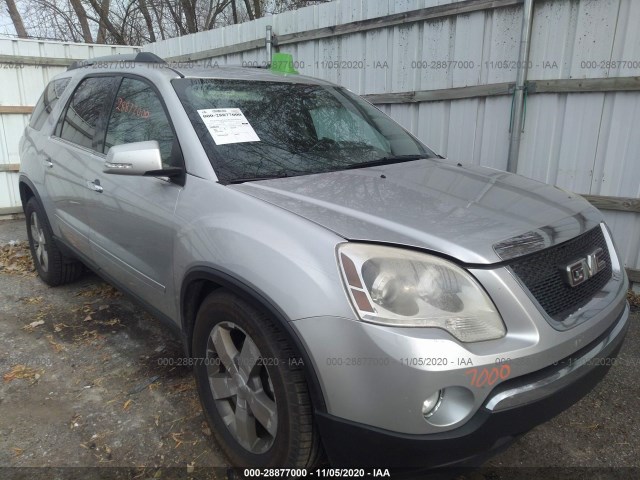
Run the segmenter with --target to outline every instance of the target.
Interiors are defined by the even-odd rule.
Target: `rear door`
[[[60,100],[71,81],[70,76],[53,80],[48,84],[35,107],[28,126],[25,130],[20,155],[22,159],[21,170],[35,186],[54,232],[59,234],[55,220],[55,212],[50,201],[45,183],[45,177],[51,178],[49,170],[55,165],[51,162],[51,133],[55,128],[56,118],[60,116],[61,105],[57,108]]]
[[[127,76],[122,78],[105,125],[103,155],[92,157],[85,173],[86,177],[102,189],[87,206],[91,230],[91,244],[92,256],[99,267],[134,293],[166,314],[174,315],[175,303],[166,291],[173,293],[172,265],[173,249],[177,228],[174,211],[182,186],[165,178],[104,174],[103,167],[105,157],[112,146],[151,140],[159,141],[164,167],[184,167],[181,150],[166,108],[158,93],[151,83],[139,77]]]
[[[110,104],[117,78],[113,76],[86,77],[77,86],[60,118],[43,159],[46,166],[44,180],[46,190],[53,208],[54,222],[57,227],[56,233],[79,251],[87,256],[90,252],[89,243],[90,226],[87,215],[87,205],[94,197],[94,186],[86,181],[85,173],[88,162],[99,157],[96,133],[100,131],[100,124],[104,117],[106,107]]]

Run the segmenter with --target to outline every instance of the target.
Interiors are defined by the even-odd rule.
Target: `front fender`
[[[177,236],[174,259],[175,277],[181,281],[175,288],[179,292],[189,271],[205,268],[224,273],[248,285],[272,301],[290,320],[323,316],[354,317],[353,311],[342,284],[336,258],[336,246],[345,239],[324,228],[285,210],[216,183],[190,176],[189,186],[180,198],[176,213],[177,217],[186,220]]]
[[[176,308],[180,315],[186,342],[185,348],[190,352],[190,338],[197,307],[207,291],[202,289],[205,283],[227,289],[264,310],[280,323],[302,358],[315,410],[326,411],[325,401],[313,364],[291,322],[303,318],[317,317],[318,321],[331,316],[354,318],[354,313],[344,289],[336,258],[336,246],[346,240],[324,228],[285,210],[211,181],[190,176],[178,203],[176,215],[183,223],[176,237],[174,253],[175,290],[179,293]],[[331,340],[332,332],[326,331],[327,341]]]

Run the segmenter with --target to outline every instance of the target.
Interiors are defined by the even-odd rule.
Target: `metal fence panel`
[[[284,44],[279,50],[293,54],[301,73],[324,78],[361,94],[400,93],[515,82],[522,17],[522,6],[517,4],[358,32]],[[640,94],[636,92],[529,94],[518,173],[583,194],[640,197]],[[535,5],[530,56],[529,80],[582,79],[640,76],[640,2],[629,0],[572,1],[560,0],[538,0]],[[511,105],[510,95],[416,103],[386,104],[378,106],[436,150],[454,160],[505,169],[507,164]],[[166,57],[183,56],[263,38],[267,24],[279,36],[451,3],[434,0],[340,0],[255,21],[149,45],[144,48]],[[631,213],[605,212],[627,266],[640,267],[639,215]],[[221,64],[265,61],[265,49],[254,49],[213,58]]]
[[[0,109],[4,107],[33,107],[47,84],[57,74],[65,71],[67,65],[77,60],[120,53],[132,53],[140,49],[133,47],[118,47],[48,41],[13,39],[0,39],[0,104]],[[0,165],[19,164],[18,142],[30,118],[29,108],[26,113],[0,113]],[[0,212],[19,211],[20,200],[17,182],[18,176],[16,172],[0,172]]]

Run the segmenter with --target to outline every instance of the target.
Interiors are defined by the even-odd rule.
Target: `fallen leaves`
[[[53,335],[47,335],[46,338],[53,349],[55,353],[59,353],[64,350],[66,350],[66,348],[61,344],[56,342],[54,339]]]
[[[30,333],[34,331],[38,326],[44,325],[45,322],[42,320],[37,320],[21,328],[24,330]]]
[[[178,432],[174,432],[169,434],[171,438],[175,443],[174,448],[178,448],[183,444],[192,446],[192,447],[198,444],[198,439],[195,439],[191,433]],[[188,440],[184,438],[186,436],[192,437],[192,439]]]
[[[20,456],[24,453],[24,449],[19,448],[15,447],[12,447],[12,449],[14,457],[18,457]]]
[[[58,333],[59,332],[66,328],[70,328],[68,327],[70,326],[63,323],[58,323],[54,324],[54,332]]]
[[[183,433],[175,433],[175,432],[170,434],[175,443],[174,449],[175,448],[177,448],[181,446],[184,442],[182,439]]]
[[[20,299],[23,303],[30,304],[34,304],[38,305],[43,303],[44,299],[42,296],[38,296],[40,297],[25,297]]]
[[[126,411],[128,410],[133,402],[133,401],[134,400],[130,399],[126,401],[123,406],[123,410]]]
[[[34,316],[35,320],[43,320],[49,316],[52,313],[53,307],[50,303],[46,305],[42,306]]]
[[[640,293],[637,293],[632,290],[628,290],[627,294],[627,298],[631,306],[640,307]]]
[[[82,417],[81,415],[76,413],[77,414],[74,414],[69,423],[70,429],[72,429],[80,427],[81,423],[81,419]]]
[[[186,379],[186,380],[179,383],[174,384],[169,387],[173,394],[174,393],[182,393],[195,390],[195,386],[194,382],[189,379]]]
[[[96,302],[91,302],[93,303],[85,303],[84,305],[71,309],[72,314],[73,313],[80,313],[81,315],[85,315],[83,322],[84,321],[88,321],[92,320],[92,316],[95,312],[91,304]]]
[[[25,365],[19,364],[21,365],[16,365],[8,372],[3,375],[3,381],[8,382],[18,379],[34,380],[38,380],[43,372],[32,368]]]
[[[119,318],[113,318],[111,319],[103,322],[99,322],[100,324],[108,326],[112,326],[121,325],[121,323]]]
[[[8,244],[0,247],[0,272],[10,274],[35,275],[35,269],[33,264],[29,247],[26,242],[12,242]]]
[[[85,345],[93,344],[97,341],[104,338],[99,334],[98,330],[85,330],[78,334],[74,335],[74,340],[76,344],[81,343]]]
[[[97,377],[99,378],[95,378],[92,382],[92,384],[94,387],[98,387],[102,388],[103,385],[102,385],[105,380],[105,377]]]
[[[122,293],[112,286],[106,283],[102,283],[97,285],[89,287],[79,291],[74,295],[82,297],[92,297],[113,298],[117,297],[122,296]]]

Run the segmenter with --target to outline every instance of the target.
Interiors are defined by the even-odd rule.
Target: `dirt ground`
[[[196,396],[194,380],[188,367],[162,366],[164,358],[182,358],[182,347],[171,331],[90,272],[70,286],[48,288],[29,268],[28,250],[4,245],[0,250],[0,325],[0,438],[0,466],[44,467],[181,467],[186,472],[187,466],[225,467],[228,463],[211,437]],[[0,222],[0,240],[9,241],[6,231],[13,231],[14,240],[26,240],[22,221]]]
[[[88,273],[75,284],[50,289],[31,271],[27,251],[8,242],[27,240],[23,221],[2,221],[0,225],[0,376],[0,479],[24,470],[6,467],[128,467],[130,478],[174,478],[176,472],[189,472],[200,467],[224,467],[206,476],[225,479],[228,462],[216,444],[204,421],[190,370],[183,367],[162,366],[162,359],[182,357],[181,345],[168,329],[97,277]],[[640,384],[638,372],[640,365],[640,309],[634,307],[630,330],[618,362],[599,386],[580,402],[550,422],[536,428],[503,453],[489,461],[481,472],[470,475],[475,478],[507,478],[505,467],[599,467],[603,469],[640,466]],[[66,469],[61,478],[70,478]]]

